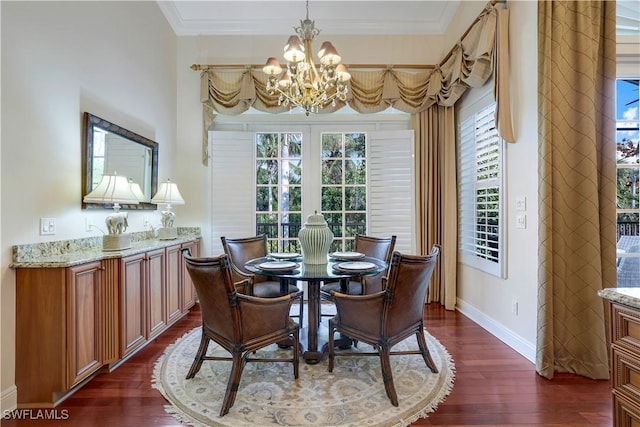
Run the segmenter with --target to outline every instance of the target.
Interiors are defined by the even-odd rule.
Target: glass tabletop
[[[340,261],[331,259],[325,264],[306,264],[300,259],[283,262],[278,262],[282,265],[272,264],[274,260],[269,257],[260,257],[249,261],[245,264],[245,268],[254,273],[270,277],[274,277],[307,281],[312,280],[335,280],[366,276],[379,274],[387,268],[387,264],[383,261],[375,258],[365,257],[357,260],[357,262],[351,261]]]

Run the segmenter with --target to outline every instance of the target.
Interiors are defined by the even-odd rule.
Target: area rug
[[[185,380],[186,375],[193,361],[201,336],[200,327],[188,333],[167,349],[157,362],[154,371],[153,386],[159,390],[170,404],[164,408],[183,423],[196,426],[406,426],[420,418],[426,418],[449,394],[453,386],[455,368],[451,357],[444,346],[425,330],[425,335],[428,346],[439,373],[433,374],[426,366],[420,355],[397,355],[391,357],[392,370],[399,401],[399,407],[392,406],[385,393],[378,356],[353,357],[345,356],[337,357],[333,373],[327,372],[327,357],[315,365],[306,364],[301,357],[299,378],[294,380],[291,363],[250,362],[245,365],[234,405],[226,416],[218,417],[232,363],[224,361],[204,361],[201,369],[193,379]],[[290,350],[283,350],[274,345],[259,351],[256,356],[272,357],[278,353],[290,355]],[[393,350],[418,349],[415,335],[394,346]],[[208,354],[229,355],[220,347],[211,341]],[[372,351],[372,347],[360,342],[357,351]]]

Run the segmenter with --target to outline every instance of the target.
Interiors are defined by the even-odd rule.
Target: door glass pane
[[[256,141],[256,234],[267,234],[269,251],[298,251],[297,235],[301,226],[302,198],[302,133],[257,133]]]
[[[322,212],[327,220],[334,235],[332,250],[349,250],[353,248],[353,240],[356,233],[366,234],[367,185],[366,151],[366,133],[324,133],[322,137],[322,157],[321,161],[322,181]]]

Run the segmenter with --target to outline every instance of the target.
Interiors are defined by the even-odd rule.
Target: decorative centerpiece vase
[[[325,220],[322,214],[317,214],[317,210],[314,215],[309,215],[304,225],[300,230],[298,237],[301,245],[304,264],[326,264],[329,249],[334,237]]]

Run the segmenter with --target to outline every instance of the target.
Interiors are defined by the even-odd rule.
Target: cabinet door
[[[146,327],[145,264],[145,254],[140,254],[121,259],[121,290],[120,294],[121,324],[121,357],[126,356],[144,343],[146,339]]]
[[[147,278],[146,282],[147,292],[147,337],[149,338],[157,334],[163,330],[167,323],[166,305],[165,303],[166,297],[165,274],[165,249],[161,249],[147,253]]]
[[[101,281],[101,262],[95,262],[76,267],[72,267],[67,270],[67,302],[69,310],[67,311],[68,347],[69,384],[74,385],[81,381],[97,370],[102,364],[102,351],[101,346],[102,340],[101,303],[100,299]]]
[[[172,323],[180,318],[182,314],[182,294],[181,265],[182,261],[181,250],[181,245],[176,245],[167,248],[167,269],[166,278],[168,323]]]
[[[183,291],[183,301],[182,308],[183,312],[186,311],[194,305],[196,300],[196,295],[194,286],[184,264],[184,259],[181,252],[180,255],[180,262],[181,276],[183,283],[182,287]],[[199,245],[200,239],[191,242],[183,243],[182,248],[189,248],[192,256],[199,256]]]

